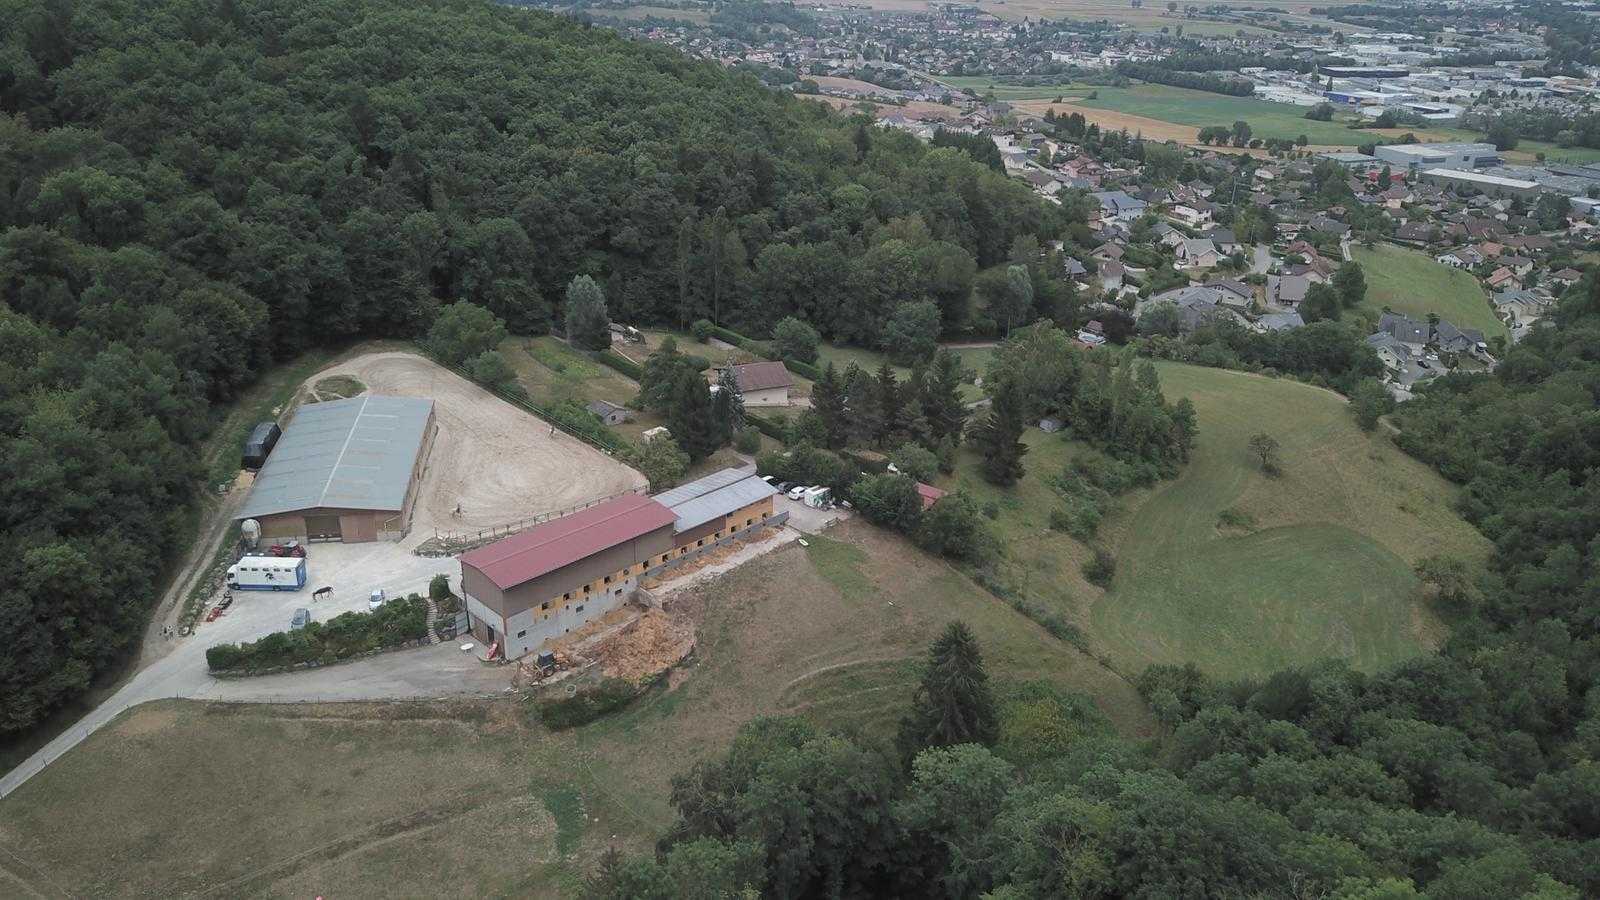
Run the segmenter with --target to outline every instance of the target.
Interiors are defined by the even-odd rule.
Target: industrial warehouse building
[[[747,470],[727,469],[653,497],[628,494],[543,524],[461,556],[462,584],[472,634],[487,644],[503,644],[505,658],[518,658],[622,605],[638,587],[640,579],[685,562],[717,546],[763,527],[781,524],[788,514],[774,512],[775,488]]]
[[[1487,143],[1419,143],[1386,145],[1374,147],[1373,156],[1396,169],[1414,171],[1425,169],[1448,169],[1469,171],[1474,169],[1495,166],[1502,162],[1494,145]]]
[[[349,542],[400,539],[409,528],[413,506],[437,429],[432,399],[366,395],[349,399],[300,406],[258,474],[238,518],[258,521],[263,539],[334,540]]]

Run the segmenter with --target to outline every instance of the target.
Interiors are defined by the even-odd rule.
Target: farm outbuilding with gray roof
[[[249,495],[236,518],[258,520],[263,538],[358,542],[401,538],[408,528],[411,512],[437,429],[432,399],[366,395],[354,398],[300,406],[256,477]]]

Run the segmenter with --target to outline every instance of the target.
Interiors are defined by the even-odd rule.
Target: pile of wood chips
[[[648,590],[652,590],[662,585],[693,573],[708,566],[721,562],[745,547],[748,541],[742,537],[731,541],[687,562],[670,569],[662,576],[643,579],[640,584]]]
[[[604,676],[621,678],[637,683],[676,664],[686,657],[694,648],[694,635],[692,626],[687,620],[674,617],[658,609],[648,609],[633,623],[600,642],[590,653],[600,658]]]

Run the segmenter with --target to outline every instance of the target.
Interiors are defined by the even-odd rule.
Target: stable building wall
[[[347,543],[375,541],[386,531],[395,527],[401,515],[399,510],[387,511],[317,508],[260,517],[262,538],[277,542],[291,539],[306,542],[313,540],[341,540]]]
[[[788,406],[790,403],[788,386],[747,392],[742,394],[743,402],[746,407],[771,407]]]
[[[462,591],[466,598],[474,635],[487,642],[502,641],[508,659],[524,655],[547,640],[558,637],[620,605],[637,585],[637,580],[659,559],[667,558],[672,550],[670,523],[635,539],[627,540],[504,591],[470,563],[462,563]]]

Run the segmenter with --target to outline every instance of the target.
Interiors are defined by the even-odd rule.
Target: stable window
[[[584,605],[580,605],[575,608],[575,612],[580,613],[584,611]]]
[[[550,601],[544,601],[540,607],[541,611],[549,609],[550,605]]]
[[[563,600],[571,600],[572,596],[571,592],[567,592],[563,594]]]
[[[613,576],[608,575],[604,577],[604,583],[607,584],[611,583],[613,579]]]
[[[585,594],[589,594],[593,588],[590,585],[584,585],[581,591]]]
[[[704,539],[699,539],[696,544],[696,547],[702,547],[704,543]]]
[[[526,629],[518,632],[516,636],[519,638],[522,638],[526,636]]]

